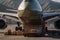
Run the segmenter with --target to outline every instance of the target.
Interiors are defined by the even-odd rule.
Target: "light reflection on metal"
[[[59,2],[60,4],[60,0],[51,0],[55,2]]]

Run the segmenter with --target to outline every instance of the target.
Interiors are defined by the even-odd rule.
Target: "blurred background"
[[[22,0],[0,0],[0,11],[5,12],[10,12],[6,9],[12,9],[17,10],[19,5],[20,5],[20,4]],[[38,0],[41,5],[43,9],[48,10],[60,10],[60,3],[58,2],[56,2],[52,0]]]

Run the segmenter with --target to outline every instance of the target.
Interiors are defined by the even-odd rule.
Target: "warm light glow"
[[[24,10],[25,8],[25,0],[23,0],[21,4],[19,5],[18,10]]]

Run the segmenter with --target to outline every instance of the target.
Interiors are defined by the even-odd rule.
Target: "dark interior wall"
[[[22,0],[0,0],[0,4],[5,6],[9,8],[16,9],[17,9]],[[48,3],[49,0],[38,0],[41,5],[45,3],[46,1]]]
[[[6,9],[10,8],[13,9],[18,9],[18,7],[22,0],[0,0],[0,11],[8,11]],[[44,6],[46,2],[47,3],[48,3],[49,6],[45,6],[47,7],[45,10],[51,10],[60,9],[60,3],[57,3],[50,0],[38,0],[38,1],[41,5],[44,10]],[[51,9],[49,9],[49,8],[50,8]]]
[[[38,0],[41,5],[42,5],[42,9],[45,9],[45,11],[52,10],[59,10],[60,8],[60,3],[52,1],[53,0]],[[49,5],[45,7],[44,4],[45,6],[47,2],[48,4]]]
[[[9,8],[16,9],[17,9],[22,0],[0,0],[0,4],[5,6]],[[2,7],[1,5],[0,7]]]
[[[60,9],[60,3],[56,2],[50,1],[50,4],[51,10],[55,10]]]

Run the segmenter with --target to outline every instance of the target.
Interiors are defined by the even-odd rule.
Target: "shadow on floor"
[[[47,32],[48,36],[40,35],[28,35],[25,37],[47,37],[56,38],[60,39],[60,32],[59,31],[55,31],[51,30],[50,32],[50,30]]]

